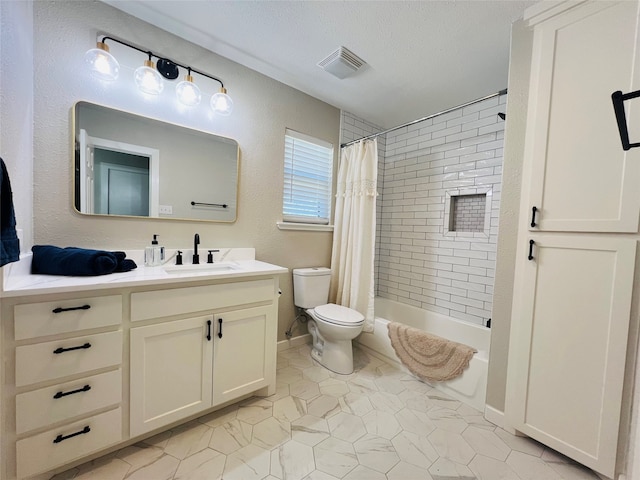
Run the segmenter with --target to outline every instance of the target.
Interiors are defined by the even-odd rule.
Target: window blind
[[[330,219],[333,161],[333,144],[287,129],[285,135],[283,221],[287,222],[323,224],[328,224]]]

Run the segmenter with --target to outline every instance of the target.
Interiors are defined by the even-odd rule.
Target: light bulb
[[[164,86],[161,75],[154,69],[154,63],[150,60],[146,60],[144,65],[137,68],[134,74],[135,83],[142,92],[153,95],[157,95],[161,93]]]
[[[101,80],[108,81],[113,81],[117,79],[119,72],[119,64],[113,55],[110,54],[108,46],[102,42],[98,42],[97,47],[87,51],[84,58],[90,69],[91,75]]]
[[[233,109],[233,102],[231,98],[226,94],[226,90],[223,86],[219,92],[213,95],[210,102],[211,106],[215,113],[221,115],[226,116],[230,115]]]
[[[179,83],[176,87],[176,94],[179,101],[183,104],[187,106],[194,106],[199,104],[201,100],[201,95],[200,90],[197,85],[193,81],[193,77],[190,75],[186,75],[184,80]]]

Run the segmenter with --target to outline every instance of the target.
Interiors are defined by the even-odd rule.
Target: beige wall
[[[512,317],[513,284],[516,259],[517,235],[519,220],[520,196],[528,95],[532,42],[533,33],[525,27],[523,21],[517,21],[512,25],[512,30],[505,139],[501,200],[494,293],[493,300],[491,344],[486,404],[499,411],[504,411],[510,328]]]
[[[34,242],[97,248],[143,249],[153,233],[159,233],[165,247],[189,249],[195,232],[200,234],[203,249],[221,247],[255,247],[258,259],[290,268],[318,265],[329,266],[332,236],[330,232],[295,232],[277,230],[276,223],[281,217],[283,142],[286,127],[332,142],[338,151],[340,112],[336,108],[174,36],[99,2],[39,1],[34,3],[34,176]],[[201,222],[87,217],[75,213],[72,208],[70,119],[72,105],[79,100],[85,100],[208,131],[237,140],[240,146],[240,169],[238,219],[234,224],[218,224]],[[130,67],[122,66],[118,82],[107,86],[90,78],[83,65],[83,54],[94,45],[97,33],[112,35],[145,47],[223,79],[236,105],[233,114],[226,118],[209,116],[205,98],[197,113],[179,112],[172,103],[146,100],[135,90]],[[280,300],[279,339],[284,339],[284,332],[294,314],[291,279],[289,274],[281,279],[282,296]]]

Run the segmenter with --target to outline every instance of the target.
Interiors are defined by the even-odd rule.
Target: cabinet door
[[[617,90],[626,93],[640,89],[640,68],[638,42],[638,2],[618,2],[589,2],[561,13],[534,26],[534,42],[525,153],[531,172],[529,216],[533,207],[537,208],[535,226],[531,230],[590,232],[637,232],[640,207],[638,188],[640,181],[640,148],[623,151],[610,95]],[[625,101],[631,137],[636,136],[640,122],[640,100]]]
[[[523,259],[517,274],[508,375],[506,415],[514,428],[613,479],[616,457],[636,249],[636,240],[612,237],[538,234],[533,237],[532,260]]]
[[[277,315],[274,306],[268,306],[241,310],[215,315],[213,400],[213,404],[216,405],[261,388],[275,382],[275,364],[276,330]]]
[[[213,317],[210,315],[147,326],[132,328],[130,332],[130,425],[132,437],[155,429],[203,410],[211,406],[212,356],[212,341],[207,338]]]

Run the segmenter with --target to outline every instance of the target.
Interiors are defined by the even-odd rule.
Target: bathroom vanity
[[[249,259],[252,249],[239,249],[245,251],[234,260],[210,265],[174,267],[139,267],[135,271],[96,277],[59,277],[28,274],[30,257],[5,267],[1,309],[3,362],[2,381],[2,446],[0,462],[2,479],[27,478],[41,473],[54,471],[159,432],[249,395],[269,395],[275,392],[276,346],[279,287],[279,275],[288,272],[285,268]]]

